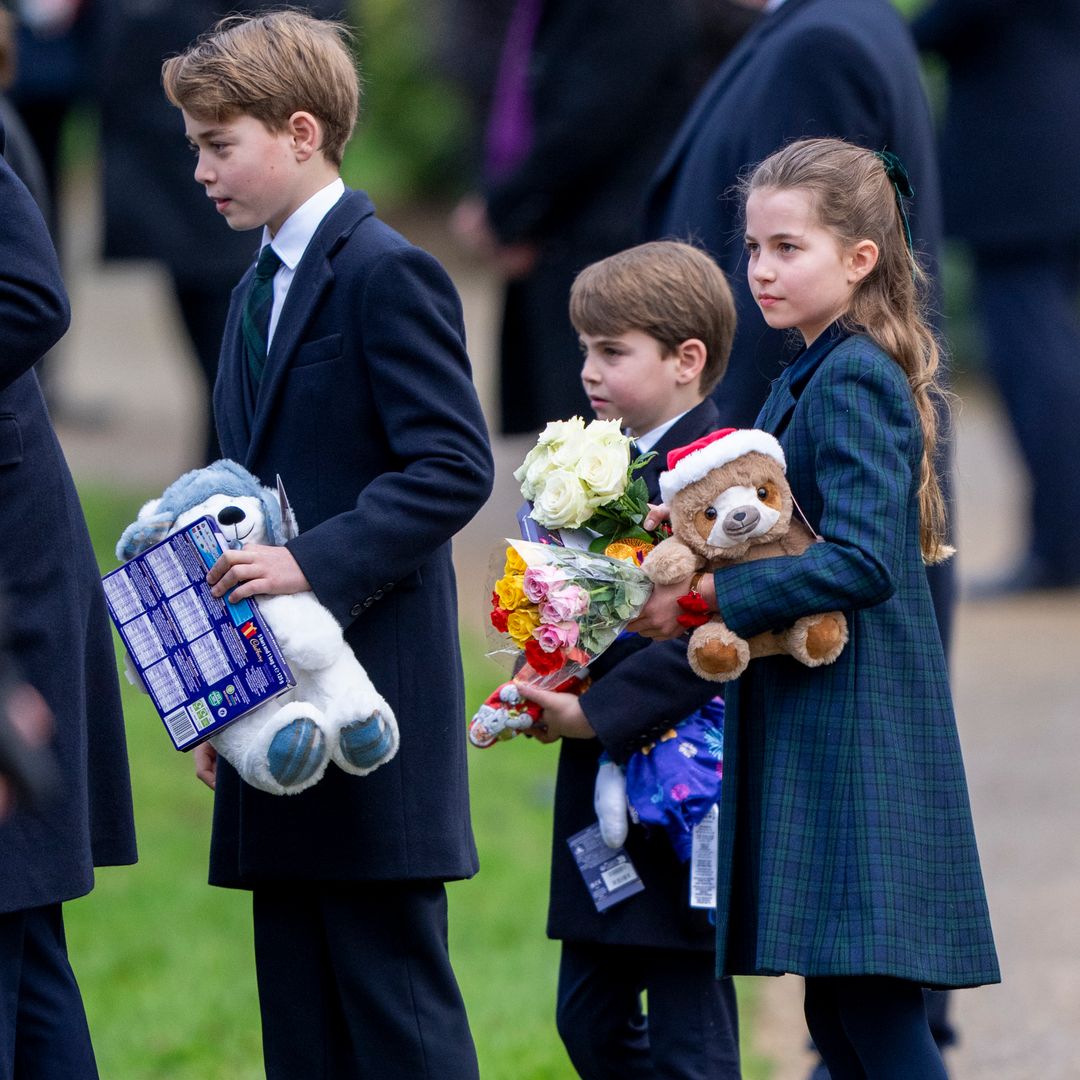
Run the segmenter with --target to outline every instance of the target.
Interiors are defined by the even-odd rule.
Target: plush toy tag
[[[645,889],[637,871],[624,848],[612,849],[603,840],[598,823],[594,823],[567,839],[572,855],[581,873],[597,911],[602,912]]]
[[[717,804],[713,806],[693,829],[692,840],[690,886],[690,904],[691,908],[716,909],[718,858],[718,833],[719,811]]]

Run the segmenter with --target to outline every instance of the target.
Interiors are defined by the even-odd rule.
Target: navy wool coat
[[[60,797],[38,811],[18,807],[0,827],[0,914],[76,898],[93,889],[93,866],[127,864],[136,860],[129,777],[115,653],[99,573],[74,485],[48,416],[32,365],[65,333],[70,315],[56,256],[41,215],[25,187],[0,158],[0,416],[0,584],[12,658],[21,676],[41,692],[54,716],[53,748],[61,773]]]
[[[367,194],[348,191],[322,221],[296,270],[278,323],[254,410],[249,409],[240,319],[253,267],[234,290],[214,398],[215,417],[223,451],[269,484],[280,474],[297,515],[302,534],[288,544],[318,598],[344,626],[346,639],[398,718],[401,746],[394,760],[359,779],[332,767],[320,783],[298,795],[278,798],[248,786],[219,758],[211,854],[211,883],[243,887],[276,880],[462,879],[478,869],[468,807],[463,682],[457,637],[457,604],[450,541],[490,494],[493,470],[486,429],[470,375],[460,302],[440,264],[378,220]]]
[[[718,609],[732,629],[744,636],[789,624],[804,613],[845,610],[852,637],[835,664],[811,670],[788,657],[760,658],[728,688],[718,887],[718,968],[725,973],[896,976],[931,986],[956,988],[999,980],[943,651],[920,554],[918,503],[922,434],[907,381],[899,366],[865,336],[846,336],[834,328],[821,336],[778,380],[756,423],[781,440],[794,497],[825,540],[799,557],[782,557],[726,568],[715,574]]]

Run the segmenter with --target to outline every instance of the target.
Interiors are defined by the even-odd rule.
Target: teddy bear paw
[[[801,639],[799,649],[792,654],[809,666],[817,666],[832,663],[837,659],[848,639],[847,624],[844,616],[840,611],[817,616],[807,617],[799,621],[794,628]]]
[[[749,647],[746,641],[738,637],[725,627],[712,623],[699,628],[691,637],[688,655],[691,668],[702,678],[712,681],[729,681],[739,676],[747,667],[750,657]]]

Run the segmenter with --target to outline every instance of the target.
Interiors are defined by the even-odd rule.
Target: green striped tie
[[[269,243],[260,252],[251,288],[245,303],[242,321],[242,331],[248,367],[254,384],[259,385],[267,359],[269,322],[273,301],[273,278],[283,262]]]

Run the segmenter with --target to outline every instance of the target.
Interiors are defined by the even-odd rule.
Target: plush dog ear
[[[116,554],[119,561],[127,561],[166,537],[175,520],[173,514],[157,512],[161,499],[151,499],[140,509],[137,519],[124,530],[117,543]]]

